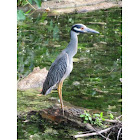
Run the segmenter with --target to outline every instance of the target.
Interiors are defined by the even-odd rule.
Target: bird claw
[[[64,109],[62,109],[63,117],[64,115]]]

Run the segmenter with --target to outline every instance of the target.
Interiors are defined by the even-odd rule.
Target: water
[[[111,8],[113,9],[101,10],[88,13],[78,13],[67,15],[47,17],[46,15],[39,15],[36,17],[30,18],[23,22],[18,22],[18,79],[27,75],[32,71],[34,67],[38,66],[42,68],[45,67],[48,69],[59,53],[66,47],[69,42],[70,38],[69,33],[72,25],[76,23],[81,23],[100,32],[100,35],[84,34],[80,34],[78,37],[78,52],[74,58],[74,68],[68,79],[65,80],[63,88],[63,99],[71,103],[71,104],[89,109],[102,111],[107,115],[110,111],[114,115],[121,115],[121,81],[120,83],[121,74],[122,43],[121,36],[122,30],[121,25],[121,8]],[[58,94],[56,92],[51,95],[52,96],[58,97]]]

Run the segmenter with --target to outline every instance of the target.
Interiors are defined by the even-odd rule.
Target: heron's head
[[[72,26],[71,31],[75,31],[74,32],[79,34],[80,33],[94,33],[98,34],[99,32],[89,28],[82,24],[76,24]]]

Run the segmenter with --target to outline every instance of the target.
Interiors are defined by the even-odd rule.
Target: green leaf
[[[81,113],[80,117],[84,117],[86,115],[82,114]]]
[[[41,8],[41,0],[34,0],[39,8],[40,6]]]
[[[20,20],[25,20],[26,18],[24,12],[21,10],[17,10],[17,18],[18,22]]]
[[[112,113],[110,113],[110,118],[113,119],[114,117]]]
[[[90,122],[92,119],[90,116],[89,118]]]
[[[87,113],[84,115],[88,116],[91,114]]]
[[[89,120],[88,117],[85,117],[85,120]]]
[[[87,123],[87,121],[84,121],[84,123]]]
[[[103,112],[101,112],[100,115],[101,118],[103,118]]]
[[[106,120],[104,118],[100,118],[104,121]]]
[[[95,114],[92,116],[99,117],[101,116],[99,114]]]
[[[29,10],[24,14],[28,14],[32,9],[29,9],[31,10]]]

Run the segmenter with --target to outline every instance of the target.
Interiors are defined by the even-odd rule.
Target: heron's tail
[[[50,93],[51,93],[52,87],[51,87],[48,89],[43,88],[41,94],[46,95]]]

